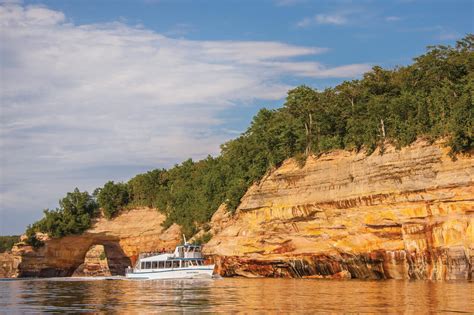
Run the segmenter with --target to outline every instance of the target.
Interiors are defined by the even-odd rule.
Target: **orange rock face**
[[[15,264],[15,260],[13,255],[9,252],[3,252],[5,253],[0,253],[0,278],[8,278],[13,277],[16,275],[16,271],[17,267]]]
[[[81,235],[64,237],[59,239],[50,239],[45,241],[45,245],[36,250],[29,246],[19,244],[13,247],[14,264],[17,268],[15,276],[70,276],[84,262],[87,252],[95,245],[103,245],[111,275],[123,274],[126,267],[131,265],[136,256],[142,252],[155,252],[164,248],[168,249],[173,248],[181,241],[180,227],[174,225],[164,231],[161,225],[165,217],[155,209],[147,208],[136,208],[123,213],[112,220],[107,220],[103,218],[97,219],[90,230]]]
[[[85,256],[84,261],[74,272],[72,276],[78,277],[89,276],[111,276],[111,274],[108,263],[108,259],[105,252],[105,247],[102,245],[93,245],[87,252]]]
[[[433,145],[420,141],[399,151],[389,147],[382,156],[376,152],[370,156],[344,151],[339,151],[308,159],[304,167],[300,168],[295,161],[290,160],[268,175],[246,193],[232,220],[213,219],[213,230],[218,231],[205,248],[205,252],[213,256],[222,275],[233,276],[308,277],[364,278],[379,279],[389,278],[402,279],[468,279],[473,277],[474,251],[474,160],[471,154],[458,157],[454,162],[447,154],[448,149],[437,144]]]

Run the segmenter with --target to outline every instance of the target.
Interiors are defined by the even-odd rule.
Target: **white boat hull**
[[[135,270],[132,272],[126,274],[126,278],[133,279],[145,279],[149,280],[168,279],[183,279],[206,278],[212,278],[214,267],[216,265],[206,265],[202,266],[197,266],[181,268],[154,269],[150,270]]]

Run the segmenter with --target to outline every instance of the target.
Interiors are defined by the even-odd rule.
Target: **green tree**
[[[0,253],[7,252],[5,251],[10,251],[15,243],[19,242],[20,238],[20,236],[15,235],[13,236],[0,236]]]
[[[129,197],[133,204],[133,205],[137,205],[153,207],[156,206],[158,193],[160,190],[160,188],[167,185],[167,171],[163,169],[156,169],[146,173],[137,175],[133,178],[127,183],[129,190]]]
[[[43,218],[35,223],[27,229],[27,231],[33,240],[37,231],[45,233],[56,238],[74,234],[80,234],[90,227],[91,223],[91,219],[96,213],[98,206],[92,197],[86,192],[80,192],[77,188],[72,192],[68,192],[66,196],[59,201],[59,207],[54,210],[45,209]]]
[[[320,129],[319,126],[314,127],[315,115],[318,115],[322,109],[320,101],[320,95],[312,88],[304,85],[289,91],[284,107],[293,117],[299,121],[304,131],[305,139],[305,152],[308,156],[313,150],[314,133],[316,136],[316,151],[319,151],[318,143],[319,145],[319,133]]]
[[[104,215],[107,219],[111,218],[116,214],[124,207],[128,204],[129,200],[129,194],[128,189],[126,184],[120,183],[115,184],[113,181],[109,181],[102,188],[98,189],[96,194],[99,207],[101,207],[103,211]]]

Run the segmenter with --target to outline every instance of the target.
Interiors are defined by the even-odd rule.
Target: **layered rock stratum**
[[[471,154],[459,156],[454,161],[448,154],[449,149],[439,145],[420,141],[399,151],[389,146],[383,154],[376,152],[368,156],[362,152],[337,151],[308,159],[302,168],[293,160],[287,161],[248,190],[231,221],[219,210],[213,219],[213,229],[218,232],[205,247],[206,254],[213,256],[218,266],[218,272],[224,276],[269,277],[357,278],[368,279],[469,279],[473,277],[474,252],[474,161]]]

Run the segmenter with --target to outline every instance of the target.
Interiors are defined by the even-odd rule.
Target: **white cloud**
[[[401,19],[400,17],[396,16],[387,16],[386,18],[385,16],[385,21],[389,22],[393,22],[400,21]]]
[[[343,25],[348,23],[348,21],[347,17],[341,14],[318,14],[316,15],[308,18],[308,17],[303,19],[297,23],[297,26],[302,28],[311,26],[316,24],[321,25]]]
[[[301,20],[296,24],[298,26],[296,27],[300,27],[302,28],[310,26],[313,23],[314,19],[312,18],[305,18]]]
[[[319,14],[315,16],[315,21],[319,24],[325,24],[342,25],[347,23],[347,19],[343,16],[341,15],[333,15],[323,14]]]
[[[283,82],[289,77],[349,78],[359,75],[367,69],[367,65],[351,65],[329,68],[315,61],[300,62],[294,59],[305,56],[309,59],[328,50],[324,48],[296,46],[277,42],[229,41],[196,41],[169,38],[150,30],[117,22],[105,24],[73,25],[62,13],[45,7],[5,4],[0,6],[1,107],[0,128],[1,171],[0,176],[0,211],[16,211],[25,218],[25,225],[44,207],[54,206],[59,196],[79,185],[81,189],[90,190],[109,179],[123,180],[134,173],[101,172],[107,166],[122,166],[131,170],[144,166],[168,166],[189,157],[199,158],[218,152],[219,144],[234,135],[215,132],[212,128],[226,123],[218,115],[236,104],[258,100],[277,100],[283,98],[290,87]]]
[[[339,66],[337,67],[326,69],[322,71],[317,74],[321,77],[325,77],[338,78],[342,76],[340,75],[347,75],[345,76],[355,77],[362,73],[366,72],[371,70],[372,66],[369,64],[355,64],[353,65]]]

